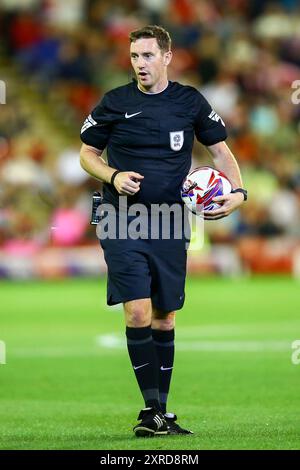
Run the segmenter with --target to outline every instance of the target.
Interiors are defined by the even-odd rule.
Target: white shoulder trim
[[[91,113],[85,120],[83,125],[81,129],[81,134],[87,130],[89,128],[93,126],[97,125],[97,122],[92,118]]]

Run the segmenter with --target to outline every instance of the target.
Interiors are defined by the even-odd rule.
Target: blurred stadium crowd
[[[49,246],[63,247],[84,246],[95,242],[95,230],[89,226],[91,195],[100,183],[88,177],[79,166],[80,128],[85,117],[108,89],[127,83],[132,78],[128,49],[128,32],[149,23],[163,25],[172,35],[174,56],[170,71],[170,79],[194,86],[203,93],[226,123],[229,135],[228,143],[240,164],[249,199],[240,211],[221,221],[206,224],[206,245],[213,247],[235,245],[241,265],[256,271],[291,271],[291,254],[299,246],[300,234],[300,7],[298,0],[65,0],[61,3],[57,0],[1,0],[0,5],[0,79],[6,83],[7,93],[6,104],[0,104],[0,249],[3,256],[30,256]],[[211,163],[204,148],[196,142],[193,154],[194,166]]]

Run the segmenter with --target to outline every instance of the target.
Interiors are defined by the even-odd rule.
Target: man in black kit
[[[166,30],[158,26],[147,26],[130,34],[130,51],[131,61],[137,80],[108,92],[86,120],[82,128],[81,166],[91,175],[104,182],[103,202],[114,207],[117,219],[121,218],[120,201],[125,199],[128,207],[138,203],[149,209],[155,204],[182,205],[180,190],[182,182],[190,170],[194,136],[208,148],[216,168],[226,174],[232,185],[233,192],[215,199],[222,203],[221,209],[204,213],[205,219],[213,220],[225,217],[240,206],[247,197],[247,192],[243,189],[239,168],[235,159],[224,141],[227,136],[223,121],[212,109],[208,102],[195,88],[167,80],[167,69],[172,57],[170,36]],[[123,303],[125,316],[128,352],[145,405],[138,417],[139,422],[133,429],[137,436],[150,436],[164,434],[191,434],[192,432],[180,427],[175,414],[167,412],[166,406],[174,360],[174,341],[175,311],[182,308],[184,300],[187,240],[185,236],[154,239],[150,237],[122,237],[118,235],[114,238],[100,239],[108,269],[107,305]],[[100,156],[107,146],[107,164]],[[128,225],[133,218],[126,213]]]

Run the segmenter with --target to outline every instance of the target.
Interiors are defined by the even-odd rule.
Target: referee
[[[130,83],[109,91],[84,122],[81,132],[82,146],[80,154],[81,166],[92,176],[103,182],[103,202],[113,208],[117,219],[121,218],[121,201],[125,199],[128,209],[133,204],[139,203],[148,209],[157,204],[182,205],[180,194],[181,183],[190,170],[194,136],[207,148],[213,159],[215,168],[227,174],[234,192],[214,199],[222,203],[221,209],[204,213],[205,218],[212,220],[225,217],[240,206],[247,197],[247,192],[243,189],[239,168],[234,157],[224,141],[227,136],[224,123],[201,94],[195,88],[168,81],[167,70],[172,58],[170,34],[162,27],[150,25],[130,33],[130,56],[136,79]],[[108,305],[123,303],[125,317],[127,345],[132,366],[146,406],[140,411],[137,424],[133,429],[136,436],[150,436],[164,434],[193,434],[179,426],[176,415],[167,411],[167,401],[174,361],[175,312],[183,307],[186,270],[186,237],[164,239],[159,231],[158,239],[144,236],[140,238],[121,237],[117,231],[116,237],[100,239],[108,269],[107,296]],[[107,164],[100,156],[107,146]],[[128,226],[134,217],[125,215]]]

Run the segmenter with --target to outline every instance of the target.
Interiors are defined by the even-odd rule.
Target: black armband
[[[118,173],[120,173],[120,170],[117,170],[112,174],[110,184],[113,185],[114,185],[114,181],[116,176],[117,176]]]

